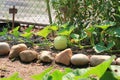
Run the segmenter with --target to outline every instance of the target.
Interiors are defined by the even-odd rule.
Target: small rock
[[[81,65],[85,65],[89,63],[89,59],[88,56],[87,56],[83,54],[76,54],[71,57],[71,62],[72,64],[77,66]]]
[[[116,64],[119,65],[120,65],[120,58],[117,58],[116,60]]]
[[[35,59],[37,59],[38,53],[36,51],[32,50],[25,50],[19,53],[19,54],[21,61],[26,62],[30,62],[34,60]]]
[[[10,47],[8,43],[4,42],[0,42],[0,55],[5,55],[9,54],[10,51]]]
[[[98,65],[104,61],[109,59],[110,57],[111,59],[111,56],[105,55],[94,55],[90,57],[90,63],[93,67],[94,66]],[[115,64],[115,62],[114,60],[112,64]]]
[[[72,50],[70,49],[64,49],[66,50],[62,51],[56,55],[55,60],[58,64],[59,63],[66,65],[69,65],[70,63],[70,62],[72,55]]]
[[[20,52],[26,50],[27,50],[27,46],[24,44],[19,44],[17,45],[13,45],[10,51],[9,58],[10,59],[18,57]]]
[[[38,56],[38,60],[42,61],[43,62],[52,62],[54,58],[51,53],[50,51],[43,51],[39,52],[42,53]]]

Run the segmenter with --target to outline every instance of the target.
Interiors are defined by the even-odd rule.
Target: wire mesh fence
[[[12,14],[9,14],[9,8],[12,8],[13,6],[14,5],[17,9],[18,11],[16,15],[15,16],[15,21],[20,22],[28,23],[39,24],[49,24],[49,19],[47,10],[46,1],[47,0],[0,0],[0,20],[6,20],[4,21],[11,20],[12,20]]]

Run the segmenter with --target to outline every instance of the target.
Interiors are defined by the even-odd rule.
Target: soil
[[[1,57],[0,58],[0,78],[7,77],[8,77],[13,74],[17,72],[19,73],[19,76],[25,80],[32,80],[31,77],[33,74],[38,74],[45,70],[46,69],[52,66],[56,69],[62,70],[67,66],[64,66],[56,64],[46,63],[48,64],[40,63],[39,64],[35,62],[29,63],[23,63],[18,60],[15,60],[13,63],[10,59],[9,60],[7,56],[3,56]]]
[[[89,64],[84,66],[77,66],[71,65],[67,66],[60,64],[55,63],[54,61],[51,63],[44,63],[40,62],[42,63],[37,63],[37,62],[36,60],[30,63],[25,63],[21,62],[19,58],[15,60],[11,60],[7,57],[9,56],[0,56],[0,78],[8,77],[17,72],[18,72],[20,77],[25,80],[32,80],[31,77],[33,75],[41,73],[41,72],[50,67],[53,67],[54,69],[58,69],[63,71],[65,67],[66,68],[73,68],[71,69],[80,68],[85,68],[90,66]],[[80,51],[76,50],[76,51],[74,50],[73,49],[73,53],[77,53],[77,52],[81,53],[85,53],[90,52],[90,53],[94,51],[91,49],[86,50],[88,51],[82,50],[78,50]],[[55,52],[59,53],[56,51],[55,51]],[[86,54],[89,55],[91,54]]]

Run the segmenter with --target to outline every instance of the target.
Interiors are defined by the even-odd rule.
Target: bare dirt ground
[[[7,77],[15,73],[16,72],[18,72],[20,77],[24,79],[22,80],[32,80],[31,77],[33,74],[38,74],[45,70],[46,69],[52,66],[56,69],[58,69],[62,70],[66,67],[65,66],[61,66],[56,64],[51,65],[53,64],[45,64],[41,63],[39,64],[34,62],[30,63],[23,63],[18,60],[13,61],[12,63],[11,59],[10,61],[7,56],[3,57],[0,57],[0,78]]]

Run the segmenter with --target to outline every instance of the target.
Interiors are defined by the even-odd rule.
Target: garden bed
[[[52,48],[51,46],[50,48],[51,44],[49,44],[49,41],[53,41],[54,39],[55,38],[50,35],[49,36],[48,42],[44,42],[44,38],[37,36],[33,34],[32,33],[36,33],[39,32],[40,29],[41,32],[45,30],[46,28],[41,30],[42,29],[35,28],[28,26],[30,27],[20,27],[22,28],[17,27],[11,31],[12,30],[8,31],[7,32],[7,28],[4,28],[4,31],[1,37],[0,36],[1,40],[0,46],[1,46],[0,51],[2,51],[2,47],[4,50],[3,44],[3,40],[4,41],[8,42],[4,44],[6,46],[7,43],[9,43],[10,51],[8,55],[8,52],[6,56],[1,56],[0,59],[0,65],[1,63],[0,70],[0,77],[2,78],[7,77],[11,75],[16,72],[18,72],[20,77],[24,78],[26,80],[31,80],[30,76],[35,75],[33,74],[38,74],[42,72],[46,69],[50,67],[52,67],[55,69],[64,71],[65,68],[77,69],[78,68],[80,69],[92,66],[96,66],[97,65],[110,58],[112,54],[106,53],[99,53],[99,54],[94,51],[95,50],[90,47],[90,48],[81,49],[77,47],[71,47],[67,49],[57,50],[52,44]],[[27,49],[33,51],[35,51],[39,54],[41,54],[42,51],[48,51],[43,53],[44,54],[48,54],[52,56],[53,58],[49,63],[49,59],[51,59],[51,57],[49,58],[45,58],[43,62],[42,59],[43,58],[34,58],[33,60],[29,61],[26,64],[26,59],[22,60],[22,59],[18,53],[19,57],[13,56],[15,57],[10,58],[10,55],[12,51],[12,49],[18,49],[14,51],[17,51],[21,50],[19,46],[17,46],[15,45],[20,45],[18,44],[22,44],[23,47]],[[119,54],[116,54],[117,57],[114,61],[113,59],[113,64],[116,65],[120,65],[119,59],[118,61],[116,61],[119,56]],[[73,62],[72,60],[72,57],[75,55],[80,55],[73,58]],[[27,33],[30,33],[33,35],[26,35],[28,36],[24,35]],[[26,54],[24,56],[28,57],[30,56],[26,56]],[[41,43],[39,45],[37,43]],[[18,52],[21,53],[22,51]],[[41,35],[40,32],[39,34]],[[28,52],[27,54],[29,55]],[[93,57],[96,56],[98,57]],[[38,45],[34,45],[36,44]],[[16,46],[14,47],[12,46]],[[50,54],[49,52],[50,50]],[[15,53],[17,52],[13,52]],[[99,61],[100,59],[100,63]],[[25,33],[24,32],[25,30]],[[22,40],[24,41],[21,41]],[[2,46],[1,45],[2,43]],[[103,57],[105,58],[102,58]],[[92,64],[93,62],[93,65]],[[97,64],[94,64],[95,63]]]
[[[61,70],[62,70],[66,67],[64,66],[63,66],[55,64],[54,65],[41,63],[39,64],[34,62],[30,63],[23,63],[18,60],[17,60],[13,62],[10,60],[9,60],[7,56],[2,56],[4,57],[0,57],[0,78],[7,77],[11,76],[12,75],[17,72],[18,72],[20,77],[21,77],[25,80],[33,80],[29,77],[32,76],[34,74],[39,74],[40,73],[46,69],[52,66],[54,66],[54,68]]]

